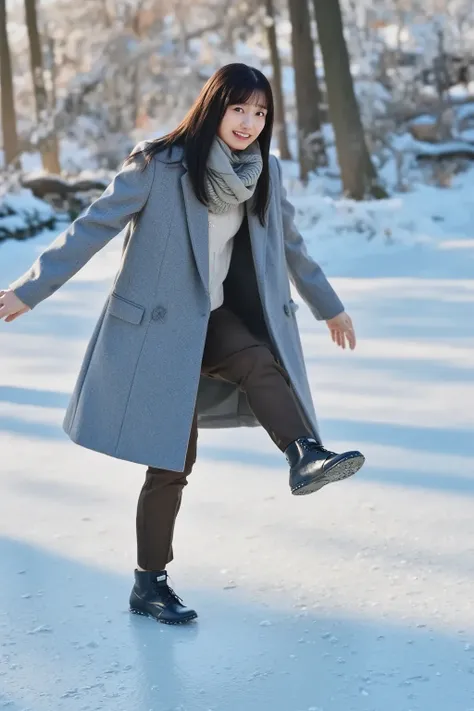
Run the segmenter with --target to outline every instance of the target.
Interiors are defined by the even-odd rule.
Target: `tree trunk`
[[[339,0],[313,0],[319,40],[323,57],[330,116],[334,130],[338,157],[344,190],[347,195],[355,199],[362,199],[370,195],[374,197],[386,197],[386,193],[377,181],[377,176],[368,151],[350,70],[350,61],[343,31],[342,15]]]
[[[13,81],[10,52],[8,40],[7,25],[6,0],[0,0],[0,80],[1,102],[1,118],[3,138],[4,162],[6,166],[15,161],[15,159],[19,152],[18,139],[16,127],[16,117]]]
[[[311,25],[308,4],[308,0],[288,0],[289,11],[292,28],[292,55],[295,78],[295,88],[298,119],[298,148],[301,180],[305,182],[310,171],[327,164],[327,162],[321,130],[320,109],[321,98],[316,74],[313,37],[311,35]]]
[[[40,126],[47,123],[48,115],[48,98],[44,81],[41,43],[38,28],[36,4],[36,0],[25,0],[25,10],[30,52],[30,63],[32,75],[35,101],[37,123]],[[53,173],[60,173],[60,169],[57,140],[55,134],[47,140],[40,143],[40,148],[44,170]]]
[[[291,160],[291,155],[288,144],[287,130],[285,118],[285,113],[284,100],[282,86],[282,77],[280,56],[278,50],[277,38],[275,24],[275,13],[273,0],[266,0],[266,8],[267,22],[266,26],[267,38],[273,72],[272,85],[274,97],[275,109],[275,129],[277,136],[280,158],[283,160]]]

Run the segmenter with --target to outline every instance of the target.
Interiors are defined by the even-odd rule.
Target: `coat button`
[[[286,305],[285,303],[284,307],[284,311],[287,316],[290,316],[291,314],[290,308],[287,303]]]
[[[163,320],[167,312],[166,308],[161,306],[158,306],[153,309],[151,314],[152,320],[156,321]]]

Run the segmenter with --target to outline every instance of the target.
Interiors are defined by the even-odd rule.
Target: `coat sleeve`
[[[52,294],[71,278],[76,273],[101,249],[126,226],[132,216],[143,208],[149,196],[154,172],[154,161],[145,167],[142,157],[138,157],[121,169],[100,197],[44,250],[28,271],[8,286],[23,303],[32,308]],[[134,150],[142,148],[140,143]]]
[[[294,222],[295,208],[288,200],[286,191],[283,184],[281,166],[279,160],[275,157],[279,177],[281,196],[281,205],[285,251],[290,280],[317,320],[328,320],[338,315],[344,311],[344,306],[324,274],[323,270],[309,255],[303,238],[297,229]]]

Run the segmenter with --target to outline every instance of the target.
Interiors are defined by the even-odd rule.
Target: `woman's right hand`
[[[4,319],[6,322],[10,322],[31,309],[20,300],[12,290],[0,291],[0,320]]]

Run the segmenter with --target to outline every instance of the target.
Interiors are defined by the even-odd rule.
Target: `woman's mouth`
[[[237,131],[233,131],[233,133],[238,139],[243,140],[247,140],[250,138],[250,134],[242,132]]]

